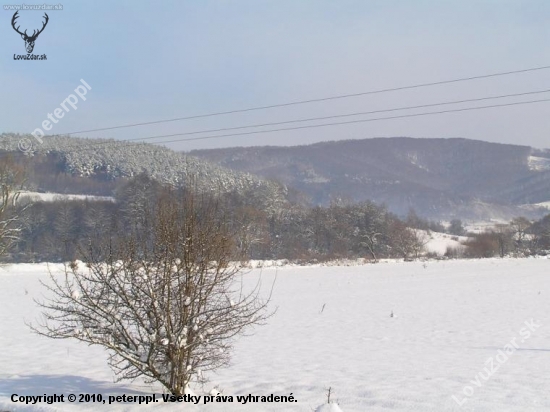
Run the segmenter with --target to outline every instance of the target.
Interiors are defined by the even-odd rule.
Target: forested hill
[[[199,189],[213,192],[226,193],[231,192],[253,198],[266,208],[278,209],[287,201],[288,189],[278,183],[257,177],[245,172],[234,171],[204,160],[179,153],[165,147],[146,143],[137,143],[123,142],[107,139],[92,139],[63,136],[45,136],[41,145],[32,135],[9,134],[3,133],[0,137],[0,151],[12,153],[19,158],[25,158],[29,169],[28,182],[33,190],[67,193],[75,193],[109,195],[115,180],[122,178],[128,178],[144,173],[163,184],[180,185],[192,178],[194,183]],[[19,149],[21,142],[32,143],[32,150],[25,157]]]
[[[405,216],[412,207],[421,216],[435,219],[451,219],[455,217],[466,219],[510,218],[516,216],[538,217],[545,213],[536,204],[550,201],[550,150],[534,150],[527,146],[498,144],[464,139],[433,139],[385,138],[328,142],[305,146],[232,148],[194,151],[187,154],[152,144],[56,136],[45,137],[41,145],[31,135],[1,134],[0,150],[24,157],[29,165],[28,182],[31,190],[102,195],[111,195],[117,181],[144,173],[162,183],[180,185],[192,177],[199,189],[224,193],[236,193],[268,211],[279,211],[291,200],[308,198],[312,204],[326,205],[337,199],[360,201],[368,200],[387,205],[390,211]],[[26,139],[33,144],[29,155],[23,156],[18,145]]]
[[[458,215],[465,218],[483,218],[538,213],[534,207],[517,207],[526,204],[550,201],[550,151],[533,149],[527,146],[500,144],[457,138],[448,139],[414,138],[399,137],[327,142],[304,146],[286,147],[250,147],[192,151],[190,154],[234,170],[253,173],[268,178],[273,178],[306,193],[315,204],[327,204],[335,198],[345,198],[357,201],[368,200],[387,204],[391,211],[405,215],[413,207],[419,214],[430,217],[444,218]]]

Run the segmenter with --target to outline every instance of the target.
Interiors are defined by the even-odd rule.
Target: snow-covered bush
[[[247,293],[235,279],[241,269],[240,264],[235,264],[234,243],[215,201],[187,192],[176,193],[167,190],[156,202],[153,210],[144,210],[144,218],[134,230],[102,243],[91,244],[85,254],[85,265],[74,262],[68,267],[63,280],[51,275],[51,284],[46,285],[51,297],[40,304],[44,310],[45,323],[32,329],[41,334],[53,338],[72,338],[94,345],[104,346],[110,353],[110,365],[119,379],[132,379],[142,376],[161,383],[174,395],[183,395],[191,380],[204,381],[204,373],[228,365],[233,338],[253,325],[261,324],[267,317],[267,302],[259,298],[259,283]]]

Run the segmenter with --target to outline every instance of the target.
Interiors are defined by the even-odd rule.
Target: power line
[[[435,103],[420,105],[368,111],[334,115],[299,119],[284,121],[229,127],[214,129],[210,129],[187,132],[177,133],[178,136],[192,135],[206,133],[212,133],[225,131],[281,125],[285,124],[300,123],[314,121],[365,115],[388,112],[425,108],[439,106],[459,104],[498,99],[546,93],[550,93],[550,89],[543,90],[504,95],[493,96],[470,99]],[[157,138],[153,136],[154,137],[149,137],[128,139],[128,141],[137,141]],[[165,135],[160,137],[166,137]]]
[[[357,120],[327,123],[312,125],[298,126],[266,130],[260,130],[236,133],[175,139],[171,140],[156,142],[158,144],[162,144],[179,142],[211,139],[227,137],[241,136],[265,133],[272,133],[286,131],[308,129],[362,123],[378,121],[417,117],[469,111],[481,110],[493,108],[504,107],[550,102],[549,98],[529,101],[506,103],[500,104],[453,109],[431,112],[417,113]],[[96,146],[130,143],[138,139],[129,139],[125,140],[108,141],[86,144],[77,144],[72,147],[77,148],[82,151],[96,148]],[[188,135],[189,132],[152,136],[140,138],[139,140],[165,138]],[[387,109],[391,111],[396,109]],[[144,143],[135,143],[139,145]]]
[[[428,104],[376,110],[326,116],[298,119],[285,121],[264,123],[214,129],[210,129],[185,132],[167,135],[153,136],[126,139],[121,141],[131,142],[138,141],[144,141],[159,138],[179,136],[185,136],[206,133],[213,133],[225,131],[280,125],[330,119],[389,112],[424,108],[447,105],[467,103],[497,99],[523,96],[550,92],[550,89],[541,90],[503,95],[492,96],[477,98],[461,100],[441,102]],[[61,135],[52,135],[56,137]],[[106,144],[107,142],[102,142]]]
[[[248,108],[217,112],[153,121],[128,124],[108,127],[84,130],[67,133],[68,135],[94,132],[149,125],[173,122],[187,120],[225,115],[270,109],[275,108],[292,106],[354,97],[400,91],[433,86],[483,79],[511,75],[550,69],[550,65],[531,68],[504,72],[473,76],[455,79],[396,87],[355,93],[332,96],[314,99],[293,101],[284,103],[253,107]]]
[[[174,143],[175,142],[201,140],[211,139],[224,137],[249,135],[263,133],[268,133],[295,130],[333,126],[348,124],[362,123],[386,120],[416,117],[449,113],[469,111],[487,109],[491,108],[512,106],[545,102],[550,102],[550,99],[540,99],[531,101],[492,105],[467,108],[446,110],[442,111],[421,113],[405,115],[393,116],[359,120],[340,122],[329,123],[317,125],[297,126],[296,127],[265,130],[228,134],[179,139],[167,141],[155,142],[158,144]],[[157,136],[151,138],[169,137],[181,135],[182,134],[175,134],[171,135]]]

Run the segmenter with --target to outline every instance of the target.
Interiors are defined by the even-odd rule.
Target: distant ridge
[[[193,151],[189,154],[234,170],[256,174],[265,178],[273,178],[306,193],[315,204],[327,204],[333,199],[370,200],[386,204],[394,212],[404,216],[412,207],[421,215],[436,218],[485,218],[498,217],[505,218],[519,214],[538,215],[544,212],[535,206],[521,206],[550,200],[550,151],[533,149],[527,146],[494,143],[460,138],[420,138],[394,137],[336,141],[289,147],[244,147]]]

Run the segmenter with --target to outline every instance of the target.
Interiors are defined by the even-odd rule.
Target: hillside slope
[[[257,174],[264,177],[276,179],[308,194],[314,203],[326,204],[335,198],[349,198],[355,200],[372,200],[379,203],[386,203],[392,211],[404,215],[412,207],[425,216],[446,218],[456,215],[475,218],[513,215],[519,213],[517,206],[524,204],[532,204],[550,200],[550,171],[545,158],[528,146],[498,144],[458,138],[448,139],[376,138],[372,139],[325,142],[307,146],[285,147],[251,147],[193,151],[189,154],[235,170]],[[537,212],[525,208],[523,213]]]
[[[204,160],[176,152],[168,148],[147,143],[135,143],[116,141],[109,139],[91,139],[62,136],[45,136],[43,144],[34,143],[32,152],[28,154],[28,161],[32,163],[45,163],[40,170],[47,174],[62,173],[81,178],[89,178],[100,181],[99,185],[108,186],[108,182],[121,178],[127,178],[145,173],[162,183],[176,185],[184,184],[192,178],[193,184],[206,191],[227,192],[234,192],[247,196],[253,196],[267,208],[278,209],[287,201],[288,190],[283,185],[242,172],[231,170]],[[21,157],[18,145],[22,139],[34,139],[31,135],[4,134],[0,136],[0,151],[13,153]],[[36,189],[64,192],[55,181],[46,188],[37,185]],[[45,180],[45,176],[35,176],[38,183]]]

